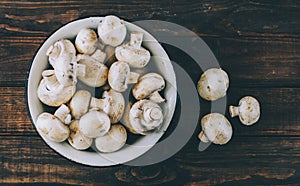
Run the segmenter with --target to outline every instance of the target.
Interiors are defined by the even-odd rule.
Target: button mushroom
[[[126,126],[132,133],[146,135],[152,133],[156,131],[160,128],[163,121],[163,114],[162,110],[159,105],[149,100],[141,100],[132,105],[129,112],[126,115],[124,119]]]
[[[76,50],[73,44],[70,40],[64,39],[62,39],[51,45],[47,51],[46,55],[49,56],[49,61],[53,68],[54,68],[57,79],[62,85],[66,86],[75,85],[77,82],[77,76],[85,76],[85,70],[86,70],[84,65],[77,64],[76,59]]]
[[[126,34],[126,27],[123,21],[118,18],[118,17],[112,15],[104,17],[100,22],[99,22],[97,31],[99,36],[104,43],[105,44],[115,47],[119,45],[124,41]]]
[[[231,125],[224,115],[217,113],[212,113],[204,116],[201,120],[202,131],[200,133],[198,137],[203,142],[209,142],[209,141],[215,144],[223,145],[227,143],[228,143],[232,136],[233,130],[232,132],[232,127]]]
[[[118,124],[111,126],[111,128],[108,132],[108,133],[103,136],[95,138],[95,145],[96,147],[99,151],[108,153],[110,152],[114,152],[120,149],[125,145],[127,138],[127,134],[126,130],[122,125]]]
[[[217,68],[212,68],[207,70],[201,75],[201,76],[197,86],[199,95],[203,98],[210,101],[213,101],[218,99],[224,97],[229,86],[229,79],[227,74],[224,70]]]
[[[97,48],[98,40],[97,35],[95,31],[89,28],[84,28],[80,30],[76,37],[75,41],[75,45],[78,52],[89,55],[93,53],[96,49]]]
[[[44,70],[42,74],[43,79],[41,80],[37,90],[37,94],[40,101],[49,106],[59,106],[63,104],[63,103],[67,103],[72,97],[74,94],[76,90],[76,86],[74,85],[69,86],[65,86],[59,83],[55,75],[55,74],[54,70]]]
[[[49,140],[57,142],[62,142],[66,140],[69,136],[70,132],[69,128],[64,123],[65,120],[67,116],[67,113],[61,113],[67,111],[63,108],[54,113],[54,115],[51,114],[46,112],[40,114],[37,119],[36,124],[37,129],[42,135],[46,136]],[[60,106],[63,107],[67,107],[64,105]],[[61,117],[65,114],[66,117]]]
[[[165,88],[165,82],[162,76],[156,73],[149,73],[144,75],[139,79],[139,80],[134,86],[132,90],[133,95],[137,100],[141,100],[147,98],[148,98],[156,103],[160,103],[165,101],[160,95],[158,92]]]
[[[71,112],[72,116],[76,119],[78,119],[83,115],[88,112],[91,98],[91,94],[89,91],[85,90],[80,90],[75,93],[70,102],[69,105]]]
[[[143,33],[137,32],[132,32],[130,36],[130,42],[126,44],[116,47],[115,52],[116,57],[119,61],[123,61],[129,64],[130,67],[138,68],[142,68],[146,66],[150,60],[150,52],[141,46],[143,39]]]
[[[239,102],[239,106],[229,106],[229,110],[231,117],[239,116],[239,118],[242,124],[249,126],[255,123],[259,120],[260,114],[260,106],[258,101],[253,97],[249,96],[244,96]]]
[[[127,63],[118,61],[119,62],[114,62],[111,66],[108,73],[108,82],[111,88],[119,92],[123,92],[128,88],[128,84],[136,83],[138,79],[139,75],[139,74],[132,72],[130,72],[130,68],[128,64]]]
[[[87,149],[92,145],[93,139],[88,137],[87,137],[80,132],[79,127],[79,120],[73,120],[70,125],[69,127],[71,132],[69,136],[68,141],[72,147],[73,147],[78,150],[83,150]]]
[[[79,130],[86,136],[92,138],[94,138],[105,135],[109,130],[111,125],[109,117],[104,112],[100,111],[91,110],[85,114],[80,118],[79,123]]]
[[[125,101],[124,97],[121,93],[117,92],[112,89],[108,90],[110,91],[105,91],[103,92],[102,99],[98,99],[94,97],[92,97],[90,105],[91,108],[96,109],[102,110],[104,112],[108,115],[111,121],[111,123],[117,123],[121,118],[123,114],[125,106]]]
[[[98,87],[102,86],[106,83],[108,74],[108,69],[103,63],[104,59],[105,59],[106,54],[98,50],[97,50],[95,54],[91,56],[82,54],[78,54],[77,57],[78,64],[86,66],[86,72],[85,76],[80,76],[78,77],[80,81],[91,87]],[[99,60],[95,59],[97,58],[101,60]],[[99,61],[102,60],[103,60],[103,61]]]

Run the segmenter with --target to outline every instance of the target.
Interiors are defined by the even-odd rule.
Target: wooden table
[[[124,1],[117,2],[101,1],[0,1],[0,8],[0,141],[0,183],[41,183],[85,185],[115,185],[152,184],[187,185],[300,185],[300,70],[300,4],[296,1],[240,1],[234,2],[227,0],[209,0],[189,2],[169,1]],[[24,94],[27,69],[38,48],[51,33],[63,25],[75,19],[100,15],[115,14],[129,21],[156,19],[171,22],[185,27],[194,32],[206,42],[218,60],[222,68],[226,70],[230,77],[230,86],[227,98],[227,104],[237,104],[239,99],[245,95],[253,95],[260,101],[262,113],[260,121],[252,127],[241,126],[237,118],[229,119],[234,129],[233,139],[225,146],[211,145],[205,152],[199,152],[197,135],[200,130],[200,125],[183,149],[167,160],[150,166],[136,167],[121,165],[109,167],[91,167],[72,162],[61,156],[48,147],[41,139],[31,122],[26,109],[26,100]],[[185,61],[187,68],[191,59],[174,48],[165,46],[171,59]],[[201,100],[201,116],[209,112],[209,102]],[[196,82],[202,72],[191,69],[191,78]],[[228,111],[225,115],[229,118]]]

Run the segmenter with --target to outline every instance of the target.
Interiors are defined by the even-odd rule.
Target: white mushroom
[[[123,92],[128,88],[128,84],[136,83],[138,79],[139,75],[139,74],[132,72],[130,72],[130,68],[128,64],[127,63],[118,61],[119,62],[114,62],[111,66],[108,73],[108,82],[111,88],[119,92]]]
[[[126,44],[116,47],[115,52],[116,57],[119,61],[123,61],[129,64],[130,67],[138,68],[142,68],[146,66],[150,60],[150,52],[141,46],[142,45],[143,37],[143,33],[137,32],[132,32],[130,36],[130,42]]]
[[[105,135],[109,130],[111,125],[108,115],[101,111],[92,110],[82,116],[79,121],[79,130],[86,136],[92,138],[94,138]]]
[[[254,98],[250,96],[245,96],[247,97],[243,97],[239,102],[239,106],[229,106],[229,110],[231,117],[239,116],[240,121],[245,125],[249,126],[255,123],[259,120],[260,114],[260,106],[258,101]]]
[[[69,86],[65,86],[59,83],[55,75],[55,74],[54,70],[44,70],[42,74],[43,78],[40,82],[39,86],[38,87],[37,94],[40,101],[49,106],[59,106],[63,104],[63,103],[67,103],[72,97],[74,94],[76,90],[76,86],[74,85]]]
[[[85,65],[83,65],[77,64],[76,59],[76,50],[73,44],[70,40],[64,39],[62,39],[51,45],[47,51],[46,55],[49,56],[49,61],[53,68],[54,68],[57,79],[60,83],[61,84],[65,86],[75,85],[77,82],[77,76],[85,76],[86,68],[85,70]]]
[[[89,91],[85,90],[80,90],[75,93],[70,102],[69,105],[71,112],[72,116],[76,119],[78,119],[83,115],[88,112],[91,98],[91,94]]]
[[[78,54],[77,57],[78,64],[86,66],[86,71],[87,73],[83,76],[78,77],[80,81],[91,87],[98,87],[102,86],[106,83],[108,74],[108,68],[102,63],[105,59],[106,54],[98,50],[91,56],[82,54]]]
[[[108,90],[110,91],[104,91],[102,97],[102,99],[98,99],[94,97],[92,97],[90,105],[90,108],[102,110],[104,112],[108,115],[111,121],[111,123],[117,123],[122,118],[125,106],[125,101],[124,97],[121,93],[117,92],[112,89]]]
[[[156,131],[160,128],[163,121],[163,114],[162,110],[159,105],[149,100],[141,100],[132,105],[129,112],[125,113],[127,115],[124,117],[124,121],[126,125],[126,126],[132,133],[146,135],[152,133]]]
[[[114,125],[112,125],[110,130],[104,136],[98,137],[95,140],[95,145],[96,147],[99,151],[108,153],[109,152],[114,152],[120,149],[125,145],[127,138],[127,134],[126,130],[122,125],[118,124]]]
[[[229,79],[227,74],[224,70],[217,68],[212,68],[207,70],[201,75],[200,81],[199,79],[198,83],[198,87],[197,85],[199,95],[203,98],[210,101],[213,101],[225,96],[229,85]]]
[[[101,39],[104,43],[105,44],[115,47],[119,45],[124,41],[126,34],[126,27],[123,20],[121,20],[117,17],[112,15],[108,16],[107,16],[100,20],[99,24],[98,25],[98,34]]]
[[[198,136],[201,141],[206,143],[210,141],[211,143],[222,145],[228,143],[228,142],[231,138],[233,133],[231,124],[229,122],[224,115],[217,113],[212,113],[204,116],[201,120],[202,131],[200,132],[199,136]]]
[[[42,135],[46,136],[49,140],[57,142],[62,142],[66,140],[69,136],[70,132],[69,128],[64,123],[67,117],[68,113],[64,112],[66,111],[66,106],[62,105],[63,108],[59,110],[53,115],[49,113],[45,112],[39,115],[37,119],[36,124],[37,129]]]
[[[156,103],[160,103],[166,101],[160,96],[159,91],[160,91],[165,88],[165,82],[162,76],[156,73],[150,73],[143,75],[139,80],[134,86],[132,90],[133,95],[137,100],[141,100],[147,98],[148,98]]]
[[[55,116],[59,119],[65,124],[67,125],[71,123],[71,119],[72,117],[70,113],[70,109],[64,104],[63,104],[55,111],[54,116]]]
[[[78,52],[89,55],[93,53],[96,49],[97,48],[98,40],[97,35],[95,31],[89,28],[84,28],[80,30],[76,37],[75,42],[76,50],[77,48]]]
[[[69,136],[68,141],[72,147],[73,147],[78,150],[84,150],[89,148],[90,147],[91,147],[93,140],[92,138],[87,137],[80,132],[79,127],[79,120],[73,120],[70,125],[69,127],[71,132]]]

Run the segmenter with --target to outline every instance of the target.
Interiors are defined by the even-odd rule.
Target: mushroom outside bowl
[[[63,156],[73,161],[83,164],[93,166],[108,166],[125,163],[140,156],[146,152],[157,143],[167,129],[173,116],[175,108],[177,96],[175,72],[174,71],[170,60],[165,51],[155,38],[141,28],[131,23],[125,21],[126,27],[129,33],[135,31],[144,33],[143,46],[151,52],[151,56],[154,56],[149,63],[155,66],[157,72],[163,76],[166,82],[166,86],[163,93],[163,96],[167,101],[162,104],[162,108],[164,116],[163,123],[161,129],[157,132],[141,137],[131,145],[126,145],[121,149],[115,152],[109,153],[101,153],[94,151],[84,151],[76,150],[69,144],[67,140],[63,143],[59,143],[51,141],[40,133],[41,138],[54,150]],[[48,68],[48,57],[46,54],[48,48],[57,41],[65,38],[73,40],[81,29],[86,28],[97,29],[98,22],[104,17],[91,17],[71,22],[63,26],[52,34],[41,46],[32,60],[28,73],[26,85],[26,98],[28,110],[30,116],[33,124],[36,127],[37,118],[41,113],[45,111],[45,107],[38,98],[37,91],[39,83],[42,78],[42,72]]]

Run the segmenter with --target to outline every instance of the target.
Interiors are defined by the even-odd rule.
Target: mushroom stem
[[[134,72],[130,72],[129,79],[128,80],[128,84],[138,83],[137,82],[140,75],[139,74]]]
[[[90,106],[89,107],[93,109],[102,110],[104,109],[105,105],[105,101],[104,99],[100,99],[93,97],[92,97],[90,102]]]
[[[209,140],[203,131],[201,131],[198,136],[198,138],[204,143],[206,143],[211,142]]]
[[[140,49],[142,44],[143,38],[143,33],[141,32],[132,32],[130,35],[130,42],[129,42],[131,47],[138,49]]]
[[[239,107],[237,106],[229,106],[229,112],[231,117],[234,117],[239,115]]]
[[[47,89],[51,90],[55,90],[59,88],[58,87],[61,85],[58,81],[55,75],[55,71],[53,70],[46,70],[42,72],[42,76],[45,81],[46,81],[46,85]]]
[[[158,91],[156,91],[152,93],[149,97],[150,100],[156,103],[161,103],[165,101],[165,99],[161,97],[161,96]]]
[[[162,114],[161,110],[155,107],[147,109],[143,112],[143,116],[145,120],[149,122],[153,120],[160,120],[158,119],[162,118]]]
[[[65,124],[70,124],[71,122],[71,117],[69,108],[64,104],[63,104],[55,111],[54,116],[55,116],[62,122]]]

